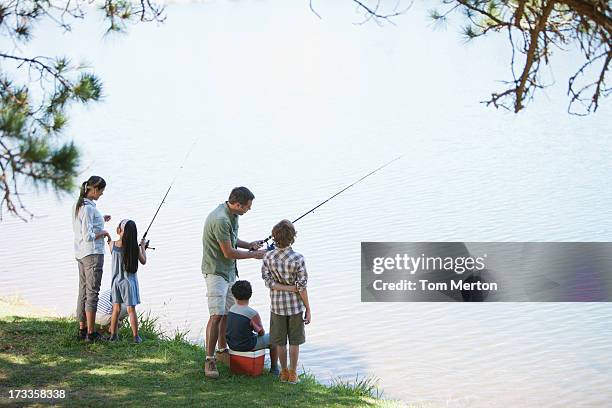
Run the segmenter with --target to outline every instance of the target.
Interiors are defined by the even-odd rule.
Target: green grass
[[[382,407],[399,406],[397,402],[381,400],[372,396],[375,386],[371,379],[354,384],[338,382],[329,387],[320,384],[310,374],[302,374],[300,383],[296,385],[280,383],[277,377],[266,374],[255,378],[232,375],[226,366],[220,365],[221,378],[214,380],[205,378],[203,374],[204,352],[201,347],[186,342],[184,334],[177,333],[170,337],[160,332],[153,318],[140,316],[143,320],[140,333],[145,341],[139,345],[132,344],[129,328],[122,328],[120,334],[124,340],[117,343],[105,343],[87,344],[76,339],[77,324],[74,320],[61,318],[0,317],[0,405],[27,406],[38,403],[85,407],[130,406],[164,407],[181,406],[230,407]],[[63,400],[9,400],[10,389],[64,389],[67,397]]]
[[[376,377],[368,376],[360,378],[358,374],[355,377],[354,381],[337,378],[332,379],[330,388],[335,391],[345,395],[358,395],[378,398],[382,397],[382,393],[378,387],[378,380]]]

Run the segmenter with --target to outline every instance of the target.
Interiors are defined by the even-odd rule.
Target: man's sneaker
[[[119,341],[119,337],[116,333],[109,336],[111,337],[108,337],[108,341],[112,342],[116,342]]]
[[[280,381],[283,382],[287,382],[289,377],[289,370],[285,368],[283,368],[280,373]]]
[[[227,365],[229,365],[230,358],[229,354],[229,350],[230,349],[226,348],[223,350],[217,350],[215,354],[216,360],[220,363]]]
[[[137,336],[135,336],[133,341],[135,345],[136,344],[140,344],[144,341],[143,340],[138,334]]]
[[[214,359],[210,359],[208,358],[205,360],[204,371],[206,377],[215,379],[219,377],[219,373],[217,369],[216,362]]]
[[[275,376],[279,376],[280,372],[280,371],[278,366],[274,366],[272,367],[271,367],[269,372],[270,374]]]
[[[79,329],[77,337],[80,340],[85,340],[85,339],[87,335],[87,329]]]
[[[289,382],[291,384],[297,384],[299,380],[297,375],[296,370],[289,369],[288,371],[288,375],[287,382]]]
[[[92,343],[103,340],[102,336],[97,332],[90,333],[92,334],[87,333],[85,340],[85,342],[90,343]]]

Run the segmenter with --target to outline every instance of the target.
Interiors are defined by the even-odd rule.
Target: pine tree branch
[[[523,108],[522,103],[527,81],[531,73],[531,69],[535,59],[535,55],[539,45],[538,38],[543,31],[554,5],[554,1],[551,0],[547,2],[541,16],[540,17],[536,26],[531,31],[529,48],[527,53],[525,65],[516,90],[515,109],[515,114]]]
[[[519,0],[515,14],[515,26],[520,29],[521,27],[520,23],[524,14],[525,4],[526,0]]]
[[[568,113],[579,116],[584,116],[591,111],[595,112],[599,105],[599,99],[600,95],[610,92],[610,89],[602,88],[605,84],[605,74],[607,71],[612,60],[612,52],[609,50],[596,56],[585,63],[568,81],[568,94],[572,96],[572,98],[568,107]],[[584,74],[585,70],[597,61],[605,56],[605,59],[599,74],[598,79],[591,83],[584,86],[580,89],[576,91],[574,89],[575,82],[578,77]],[[572,111],[572,107],[575,102],[585,102],[581,95],[584,93],[595,85],[595,90],[592,95],[589,103],[586,107],[586,113],[580,113]]]
[[[476,7],[468,0],[455,0],[464,6],[469,9],[483,15],[487,17],[497,24],[497,25],[501,27],[510,26],[511,23],[501,20],[484,9]]]
[[[395,12],[388,14],[380,14],[378,11],[379,2],[377,5],[375,9],[373,9],[369,7],[361,1],[357,0],[351,0],[355,3],[361,8],[369,15],[378,19],[389,20],[390,18],[398,16],[402,14],[406,10],[399,12]]]
[[[46,64],[40,61],[39,62],[39,58],[47,58],[45,57],[33,57],[35,58],[20,57],[13,55],[2,53],[0,53],[0,58],[10,59],[26,63],[37,66],[40,72],[47,72],[60,82],[66,87],[70,87],[69,81],[56,71],[57,70]]]
[[[557,0],[558,2],[566,5],[573,11],[593,21],[597,24],[602,27],[612,36],[612,17],[609,15],[610,11],[610,3],[606,1],[563,0]],[[604,8],[603,12],[600,8]],[[605,14],[607,10],[608,15]]]

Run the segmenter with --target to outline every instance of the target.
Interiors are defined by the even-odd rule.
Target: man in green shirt
[[[231,192],[227,202],[220,205],[209,214],[204,225],[203,238],[203,247],[202,270],[206,282],[209,314],[209,318],[206,329],[206,349],[205,376],[212,378],[218,378],[219,374],[216,365],[216,358],[227,363],[229,356],[225,336],[227,312],[235,302],[231,289],[232,285],[236,280],[237,275],[236,260],[252,258],[261,259],[266,251],[258,249],[263,245],[263,241],[244,242],[238,238],[238,216],[243,215],[250,210],[254,196],[250,190],[245,187],[236,187]],[[215,347],[218,343],[219,349],[215,357]]]

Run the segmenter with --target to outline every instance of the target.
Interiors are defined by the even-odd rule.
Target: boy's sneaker
[[[283,368],[280,373],[280,381],[283,382],[287,382],[289,377],[289,370],[285,368]]]
[[[279,376],[280,372],[280,371],[278,366],[274,366],[272,367],[271,367],[269,372],[270,374],[275,376]]]
[[[288,372],[288,377],[287,382],[289,382],[291,384],[297,384],[299,380],[298,379],[297,373],[296,370],[289,369]]]
[[[102,336],[97,332],[92,332],[91,334],[87,333],[86,335],[85,342],[90,343],[94,343],[103,340]]]
[[[138,334],[137,336],[135,336],[133,341],[135,345],[136,344],[140,344],[144,341],[143,340]]]
[[[217,350],[215,354],[216,360],[220,363],[227,365],[229,365],[230,360],[229,351],[229,350],[230,349],[226,348],[222,350]]]
[[[85,339],[87,335],[87,329],[79,329],[77,337],[80,340],[85,340]]]
[[[214,358],[208,359],[210,358],[206,358],[204,367],[204,371],[205,377],[211,378],[215,379],[219,377],[219,373],[217,369],[216,362]]]
[[[120,340],[119,339],[118,334],[115,333],[115,334],[110,335],[110,337],[108,337],[108,341],[112,342],[116,342]]]

